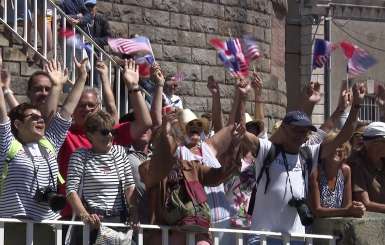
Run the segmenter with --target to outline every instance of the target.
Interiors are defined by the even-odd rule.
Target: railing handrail
[[[283,236],[288,235],[294,238],[309,238],[316,239],[333,240],[337,238],[331,235],[312,234],[292,233],[286,234],[279,232],[264,231],[248,230],[230,229],[218,228],[209,228],[209,231],[214,232],[232,233],[247,234],[261,235],[270,236]],[[23,219],[7,218],[0,218],[0,222],[11,223],[32,223],[36,224],[69,225],[75,225],[84,226],[84,223],[80,221],[75,221],[53,220],[48,220],[36,221]],[[140,224],[139,227],[143,229],[155,229],[159,230],[164,229],[172,230],[177,227],[158,225]],[[110,227],[129,227],[125,224],[121,223],[114,223],[102,222],[103,225]]]

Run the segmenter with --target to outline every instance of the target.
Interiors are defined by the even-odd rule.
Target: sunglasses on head
[[[115,130],[113,129],[99,129],[98,132],[103,136],[107,136],[111,133],[113,135],[115,135]]]

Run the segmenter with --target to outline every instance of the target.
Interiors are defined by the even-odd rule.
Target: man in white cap
[[[385,213],[385,122],[373,122],[364,130],[363,134],[364,146],[359,156],[353,160],[353,197],[355,200],[363,202],[368,211]]]

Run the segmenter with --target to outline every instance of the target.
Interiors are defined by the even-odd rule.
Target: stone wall
[[[197,112],[203,112],[211,109],[211,96],[206,86],[207,76],[212,75],[221,81],[221,92],[223,109],[225,113],[229,113],[234,94],[233,85],[234,81],[226,74],[222,64],[217,58],[215,50],[208,44],[209,40],[214,37],[226,38],[230,35],[237,36],[248,33],[256,37],[262,50],[263,55],[255,65],[257,69],[261,71],[265,82],[264,86],[263,99],[266,104],[266,115],[272,118],[282,118],[286,110],[286,87],[284,71],[285,20],[276,19],[270,0],[195,0],[117,0],[103,1],[99,0],[97,4],[98,11],[108,17],[115,36],[129,37],[134,34],[149,36],[157,60],[168,73],[182,72],[186,73],[186,80],[181,85],[178,92],[183,98],[185,106],[190,108]],[[9,48],[7,41],[0,36],[0,46],[6,46],[3,50],[4,59],[10,68],[15,79],[14,85],[21,88],[15,92],[22,95],[25,86],[20,85],[30,74],[32,70],[23,63],[25,57],[19,52],[18,47]],[[254,96],[252,93],[247,104],[247,111],[253,113],[253,106],[251,102]]]

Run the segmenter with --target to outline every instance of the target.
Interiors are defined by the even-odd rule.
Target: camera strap
[[[286,154],[284,151],[281,151],[282,156],[284,164],[285,169],[288,177],[289,182],[290,190],[291,193],[293,198],[295,198],[294,195],[292,187],[291,180],[289,172],[287,159]]]
[[[47,164],[49,171],[49,179],[48,186],[50,186],[52,181],[53,188],[56,190],[55,179],[54,179],[51,167],[49,163],[49,155],[45,148],[43,147],[41,147],[38,143],[38,145],[40,152],[44,159]],[[37,185],[37,189],[39,189],[40,188],[38,179],[37,175],[39,170],[39,168],[36,168],[35,161],[35,160],[32,154],[27,146],[23,145],[23,148],[26,155],[30,158],[33,165],[34,170],[34,174],[33,181],[36,180]]]

